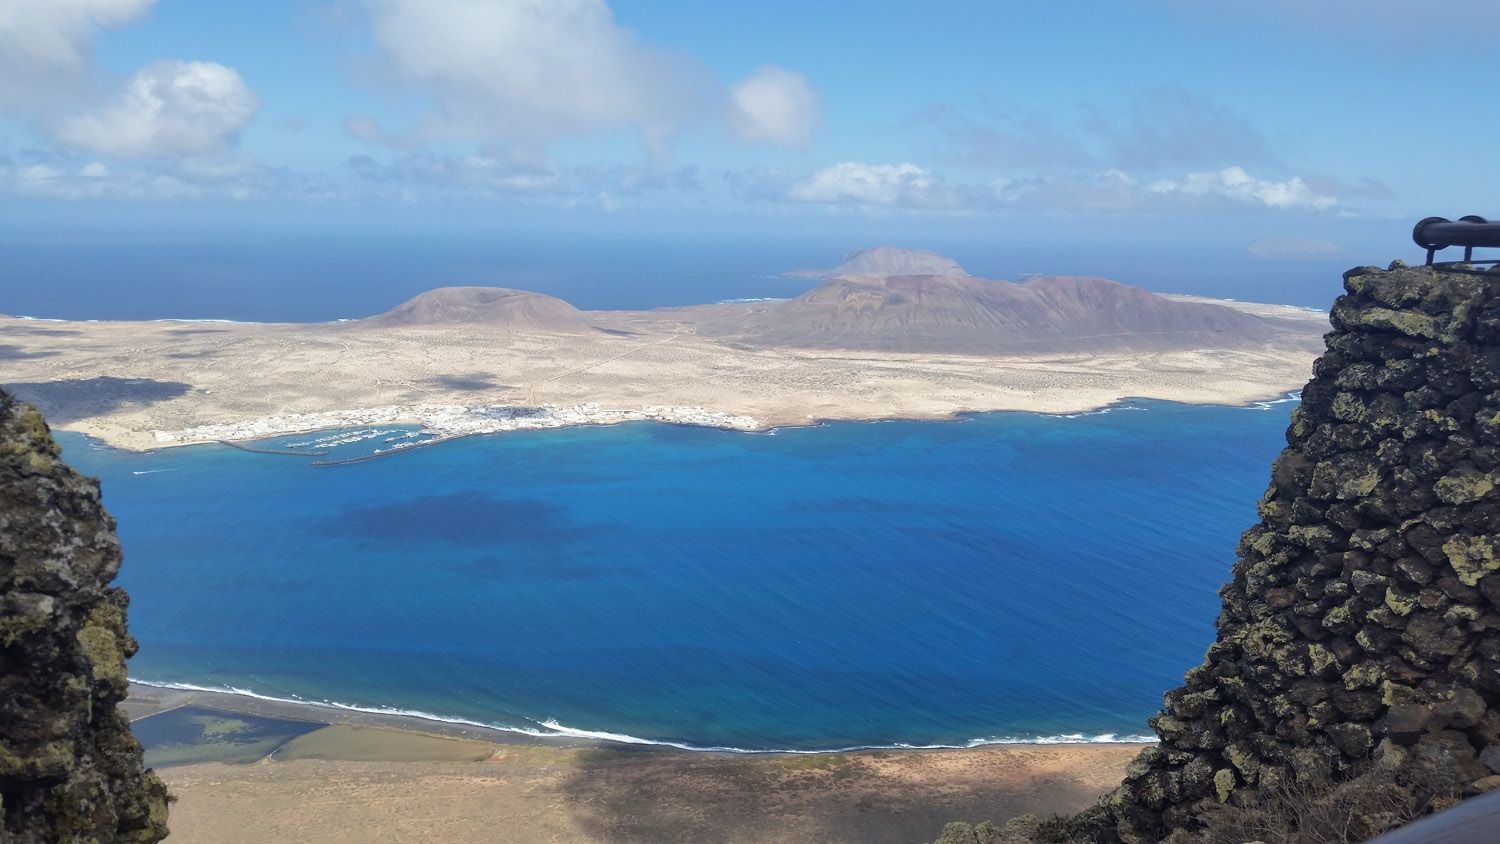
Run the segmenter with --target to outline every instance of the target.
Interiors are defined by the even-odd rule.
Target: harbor
[[[322,458],[340,447],[378,440],[380,446],[354,456],[315,460],[312,465],[329,466],[355,463],[473,435],[585,425],[605,425],[646,421],[756,432],[766,427],[752,416],[721,413],[694,406],[649,406],[642,409],[605,408],[594,402],[566,406],[464,405],[430,404],[377,406],[344,411],[274,415],[240,422],[196,426],[174,431],[153,431],[154,441],[161,447],[215,442],[249,452]],[[332,433],[274,446],[249,446],[248,442],[321,431]],[[417,426],[409,430],[384,426]]]

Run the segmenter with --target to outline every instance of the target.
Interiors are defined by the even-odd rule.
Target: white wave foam
[[[1117,405],[1111,405],[1093,410],[1067,414],[1043,414],[1054,416],[1058,418],[1075,419],[1090,416],[1107,414],[1116,411],[1144,411],[1148,408],[1126,404],[1119,404]]]
[[[238,324],[251,325],[264,324],[256,321],[249,321],[211,318],[160,318],[151,321],[156,322],[184,323]]]
[[[325,700],[321,701],[277,697],[231,686],[211,687],[179,682],[143,680],[132,678],[131,682],[156,688],[234,695],[270,702],[372,714],[404,717],[440,723],[468,726],[542,738],[575,738],[623,744],[669,747],[687,751],[751,754],[810,754],[899,749],[917,750],[971,749],[985,746],[1120,743],[1155,743],[1156,736],[1108,733],[1092,735],[1077,733],[1029,737],[992,737],[971,739],[961,744],[914,744],[902,743],[858,745],[818,749],[743,748],[739,747],[699,745],[683,742],[651,739],[626,734],[570,727],[550,718],[535,722],[538,727],[525,727],[484,722],[395,707],[372,707]]]
[[[1301,391],[1293,391],[1287,393],[1280,398],[1253,402],[1245,406],[1245,409],[1258,410],[1272,410],[1277,405],[1289,403],[1300,402],[1302,398]]]

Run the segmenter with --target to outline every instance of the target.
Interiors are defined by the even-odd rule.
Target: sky
[[[200,228],[380,231],[448,227],[512,233],[663,233],[795,237],[1007,240],[1079,245],[1219,243],[1248,261],[1291,262],[1408,253],[1410,225],[1424,216],[1500,215],[1500,112],[1485,103],[1483,86],[1500,71],[1500,2],[1460,0],[1418,8],[1391,0],[1109,0],[1008,3],[966,0],[828,2],[620,0],[0,0],[0,224],[65,240],[70,232]]]

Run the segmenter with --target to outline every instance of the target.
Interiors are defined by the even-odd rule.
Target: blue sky
[[[568,231],[922,232],[981,238],[1000,232],[1049,234],[1081,226],[1103,238],[1240,240],[1250,256],[1277,261],[1355,253],[1404,237],[1414,219],[1433,214],[1500,213],[1495,147],[1500,116],[1483,101],[1482,82],[1500,71],[1500,4],[1461,0],[1421,12],[1388,0],[1002,3],[967,0],[837,2],[606,0],[158,0],[0,0],[0,220],[45,228],[174,224],[458,225]]]

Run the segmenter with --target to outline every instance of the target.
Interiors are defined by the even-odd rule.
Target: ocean
[[[134,234],[70,232],[65,236],[0,231],[0,314],[62,319],[224,319],[242,321],[320,322],[377,315],[430,288],[453,285],[505,286],[559,296],[584,309],[634,309],[699,304],[736,298],[794,298],[817,284],[811,279],[781,277],[790,270],[833,267],[850,249],[884,242],[847,236],[706,237],[509,235],[422,231],[381,234],[315,231],[180,232],[170,228],[143,230]],[[1341,272],[1354,261],[1350,256],[1288,264],[1247,258],[1242,251],[1177,244],[1169,246],[1040,244],[1028,239],[996,238],[982,241],[916,236],[897,243],[952,255],[976,276],[1019,280],[1029,273],[1097,275],[1159,291],[1325,308],[1341,290]]]
[[[1251,524],[1294,403],[1290,399],[1243,409],[1132,401],[1105,412],[1068,417],[996,412],[944,422],[835,423],[756,434],[644,423],[471,437],[361,463],[319,468],[303,457],[251,453],[215,444],[129,454],[62,432],[66,460],[101,480],[105,504],[117,519],[126,559],[119,581],[131,594],[130,625],[142,648],[129,667],[136,680],[466,721],[543,734],[608,735],[634,741],[750,751],[1088,740],[1140,736],[1161,698],[1204,655],[1239,534]]]

